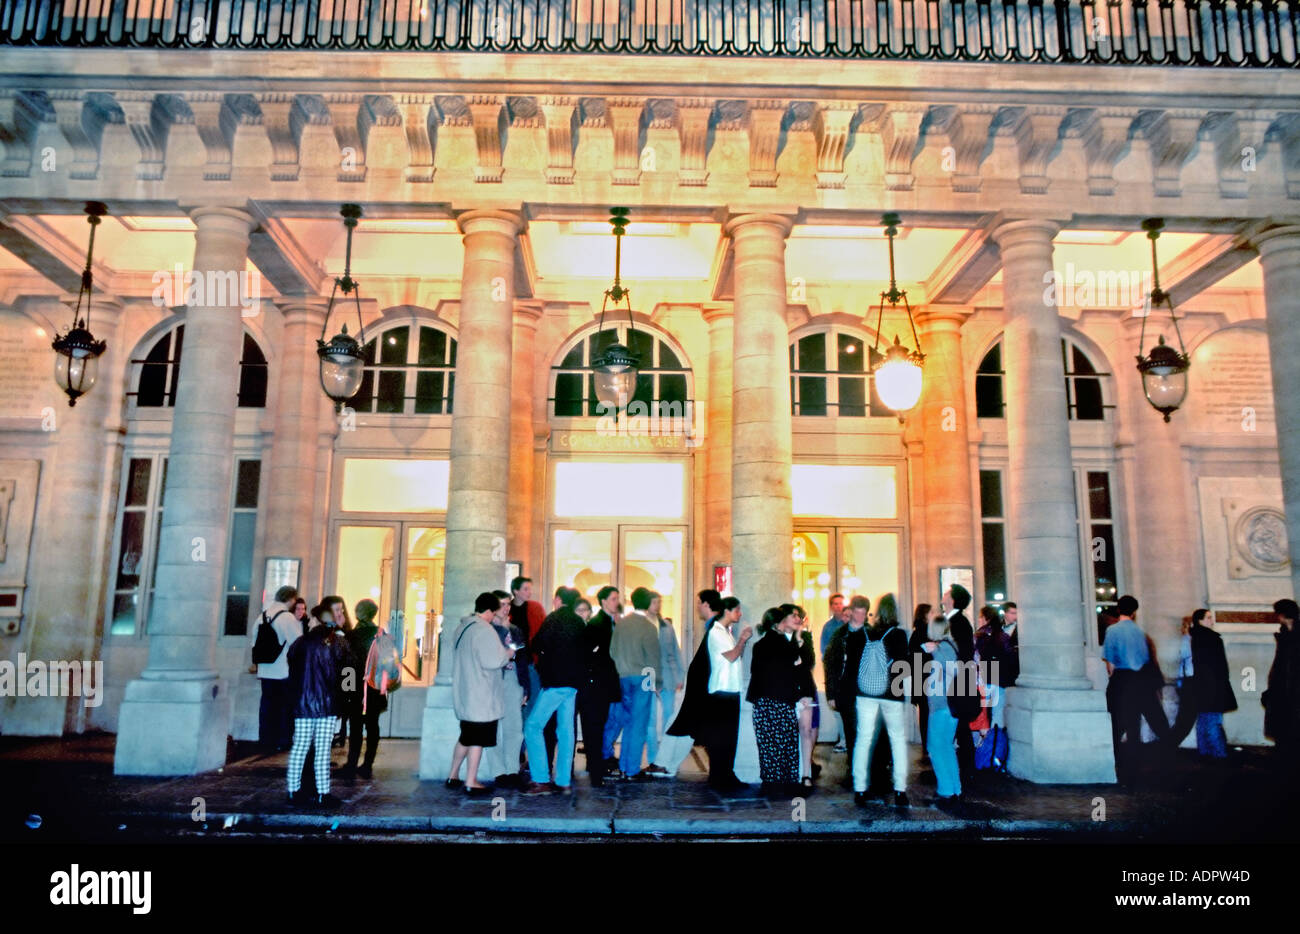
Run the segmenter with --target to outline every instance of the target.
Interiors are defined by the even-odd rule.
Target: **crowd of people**
[[[725,793],[744,787],[734,772],[743,693],[751,707],[762,791],[783,796],[812,794],[821,770],[813,754],[822,716],[814,674],[818,660],[806,611],[793,603],[767,608],[754,631],[737,597],[702,589],[695,607],[704,630],[688,666],[674,622],[661,614],[662,596],[642,586],[632,591],[628,611],[616,586],[602,587],[591,604],[573,587],[558,587],[549,614],[533,597],[531,579],[518,576],[508,590],[485,591],[451,633],[453,704],[460,726],[445,785],[473,797],[512,787],[531,797],[571,790],[579,724],[589,784],[674,778],[696,744],[707,751],[709,786]],[[978,772],[1007,768],[1006,691],[1019,678],[1019,608],[1012,602],[980,608],[977,629],[967,615],[971,594],[956,583],[944,591],[938,611],[921,603],[905,629],[896,597],[832,596],[819,644],[827,710],[837,721],[848,784],[860,806],[884,797],[898,807],[909,807],[908,721],[915,706],[923,757],[934,771],[939,808],[960,808],[964,789]],[[360,601],[354,626],[341,597],[328,596],[309,611],[293,587],[282,587],[262,616],[279,652],[255,668],[263,686],[259,734],[268,751],[289,749],[288,797],[297,798],[305,768],[315,772],[317,801],[330,803],[330,747],[348,745],[343,777],[370,777],[378,745],[378,718],[388,702],[374,601]],[[1228,756],[1222,714],[1237,708],[1224,649],[1212,610],[1196,609],[1184,627],[1178,665],[1179,713],[1171,724],[1159,700],[1165,684],[1152,642],[1137,623],[1138,601],[1127,594],[1101,613],[1117,778],[1132,784],[1142,756],[1141,722],[1149,723],[1158,751],[1173,748],[1195,728],[1198,752],[1220,762]],[[1300,746],[1300,641],[1294,600],[1275,603],[1277,651],[1263,696],[1266,733],[1278,746],[1280,759],[1294,767]],[[745,648],[754,642],[745,679]]]

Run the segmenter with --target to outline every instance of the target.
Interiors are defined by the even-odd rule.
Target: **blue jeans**
[[[577,688],[569,687],[542,688],[524,724],[524,736],[532,782],[542,784],[550,781],[543,730],[553,713],[556,717],[557,741],[555,764],[555,784],[567,788],[571,783],[575,741],[574,729]]]
[[[944,696],[930,698],[929,719],[927,733],[927,751],[936,775],[937,793],[941,798],[961,794],[960,772],[954,743],[959,722],[949,712]]]
[[[654,692],[643,688],[644,676],[621,677],[622,699],[620,706],[622,710],[623,736],[620,757],[620,769],[628,776],[634,775],[641,770],[642,755],[645,747]]]
[[[661,692],[653,692],[651,696],[650,708],[648,713],[646,738],[647,758],[647,763],[653,763],[658,752],[660,734],[667,724],[660,724],[663,708]]]
[[[626,725],[626,716],[623,703],[621,699],[610,704],[602,739],[602,757],[607,760],[614,756],[614,745]]]
[[[1222,721],[1223,713],[1199,713],[1196,720],[1196,732],[1198,752],[1204,756],[1216,758],[1227,758],[1226,737]]]

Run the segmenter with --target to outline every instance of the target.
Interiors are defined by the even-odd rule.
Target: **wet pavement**
[[[251,744],[231,742],[226,766],[219,772],[179,778],[125,778],[112,775],[113,735],[93,734],[59,739],[0,738],[0,842],[141,841],[176,839],[392,839],[567,840],[705,837],[747,839],[839,838],[1073,840],[1092,842],[1292,842],[1298,827],[1295,786],[1275,769],[1270,749],[1246,747],[1225,764],[1206,763],[1191,750],[1177,749],[1170,760],[1149,763],[1133,789],[1110,785],[1035,785],[1006,776],[985,774],[965,789],[967,799],[958,815],[935,808],[934,773],[913,745],[909,786],[910,808],[900,809],[879,801],[860,808],[843,786],[845,755],[824,744],[815,752],[824,769],[814,793],[805,797],[765,797],[757,788],[723,796],[704,785],[704,751],[697,747],[676,780],[610,783],[594,789],[579,770],[569,794],[529,798],[510,788],[477,799],[416,776],[418,740],[383,740],[372,779],[340,780],[336,769],[331,790],[342,802],[333,808],[289,804],[285,799],[287,753],[263,756]],[[334,749],[333,763],[342,764],[343,751]]]

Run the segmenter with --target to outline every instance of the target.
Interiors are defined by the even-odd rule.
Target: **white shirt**
[[[708,693],[730,692],[739,693],[741,689],[742,675],[742,664],[740,656],[734,661],[727,660],[722,654],[735,649],[736,641],[729,630],[720,621],[709,630],[708,645],[711,667],[708,688]]]
[[[268,620],[274,617],[273,627],[278,637],[283,643],[280,653],[275,662],[258,665],[257,677],[274,680],[286,680],[290,675],[287,654],[291,644],[303,635],[303,624],[293,617],[292,612],[282,604],[272,603],[265,611]],[[253,632],[261,623],[260,616]]]

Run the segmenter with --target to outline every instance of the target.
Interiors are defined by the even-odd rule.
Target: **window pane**
[[[451,372],[448,376],[448,381],[446,409],[446,414],[451,414],[454,410],[454,389],[455,373]],[[455,345],[453,342],[452,352],[453,358],[455,354]]]
[[[226,594],[226,602],[223,633],[228,636],[241,636],[247,634],[248,629],[250,597],[246,594]]]
[[[1003,518],[1003,507],[1000,478],[1000,471],[982,470],[979,472],[980,488],[981,516],[985,518]]]
[[[797,414],[807,416],[825,416],[827,412],[826,402],[827,390],[825,377],[799,377],[799,410]]]
[[[240,460],[238,464],[237,485],[235,501],[236,508],[257,508],[260,480],[260,461],[254,460]]]
[[[358,392],[347,404],[357,412],[371,412],[373,408],[374,378],[374,372],[367,369],[364,373]]]
[[[815,334],[799,339],[798,344],[798,370],[808,372],[822,372],[826,370],[825,334]]]
[[[861,340],[853,336],[840,333],[837,337],[838,347],[838,368],[840,372],[864,372],[865,349]]]
[[[146,511],[140,510],[128,510],[123,513],[117,575],[115,589],[120,590],[134,588],[138,586],[143,556]]]
[[[393,371],[380,371],[378,375],[378,402],[376,411],[382,413],[401,413],[404,409],[404,396],[406,377],[405,372]]]
[[[1104,411],[1102,397],[1101,380],[1094,378],[1075,378],[1073,382],[1075,409],[1074,418],[1081,420],[1104,420]]]
[[[616,341],[617,335],[614,330],[606,330],[594,333],[588,338],[589,350],[589,360],[594,361],[600,354],[603,350]]]
[[[865,377],[842,377],[838,379],[838,392],[839,396],[838,415],[845,417],[866,417],[866,381]]]
[[[570,350],[563,359],[559,365],[563,368],[580,368],[585,365],[583,358],[584,342],[578,341]]]
[[[130,462],[125,501],[125,506],[143,506],[147,504],[150,477],[152,462],[147,458],[132,458]]]
[[[417,363],[421,365],[442,365],[446,364],[447,344],[447,335],[443,332],[434,328],[421,326],[420,333]]]
[[[680,369],[682,366],[679,359],[672,349],[663,341],[657,342],[659,357],[658,367],[661,369]]]
[[[978,373],[983,373],[1000,374],[1002,370],[1001,355],[1001,346],[999,342],[986,353],[977,370]]]
[[[555,415],[559,417],[578,417],[583,414],[584,378],[582,374],[574,373],[561,373],[556,376],[555,399]]]
[[[1091,519],[1112,519],[1110,486],[1108,473],[1088,471],[1087,476],[1089,495],[1089,508]]]
[[[167,457],[161,459],[158,492],[158,497],[161,505],[165,505],[165,499],[167,472],[169,461]]]
[[[444,375],[442,371],[427,372],[417,372],[416,386],[415,413],[420,414],[441,414],[443,407],[443,397]]]
[[[1000,602],[1006,598],[1007,589],[1004,532],[1004,526],[999,523],[982,523],[982,551],[983,555],[986,602]]]
[[[168,333],[155,343],[145,357],[146,362],[142,364],[138,386],[137,405],[141,407],[160,407],[164,405],[172,339],[172,333]]]
[[[647,331],[629,330],[627,337],[627,346],[631,352],[639,357],[642,368],[653,368],[653,362],[654,338]]]
[[[999,376],[981,374],[976,376],[975,386],[976,390],[977,418],[1003,418],[1003,378]]]
[[[679,374],[664,374],[659,376],[659,392],[658,399],[662,402],[685,404],[687,400],[687,380],[685,375]]]
[[[1078,374],[1092,374],[1097,372],[1091,362],[1079,347],[1073,346],[1073,371]]]
[[[869,407],[870,415],[874,417],[895,417],[896,413],[891,409],[886,406],[880,398],[877,390],[875,380],[871,378],[870,383],[870,394]]]
[[[374,365],[377,339],[373,339],[366,343],[364,347],[363,359],[366,366]]]
[[[635,402],[640,402],[648,406],[653,401],[654,375],[642,374],[638,375],[632,401]]]
[[[232,515],[229,557],[227,571],[227,592],[248,593],[251,589],[251,577],[256,519],[256,512],[237,512]]]
[[[136,590],[129,592],[116,594],[114,598],[110,631],[111,635],[133,635],[136,631],[136,608],[138,597]]]
[[[380,364],[394,364],[405,365],[408,361],[409,327],[393,328],[381,335]]]
[[[1094,602],[1103,603],[1116,601],[1118,594],[1118,587],[1113,534],[1113,527],[1109,524],[1092,524],[1091,535],[1088,545],[1089,557],[1092,563],[1095,591]]]
[[[170,407],[174,404],[182,357],[184,325],[180,325],[176,329],[174,335],[172,359],[172,364],[169,374],[166,399],[164,404]]]

